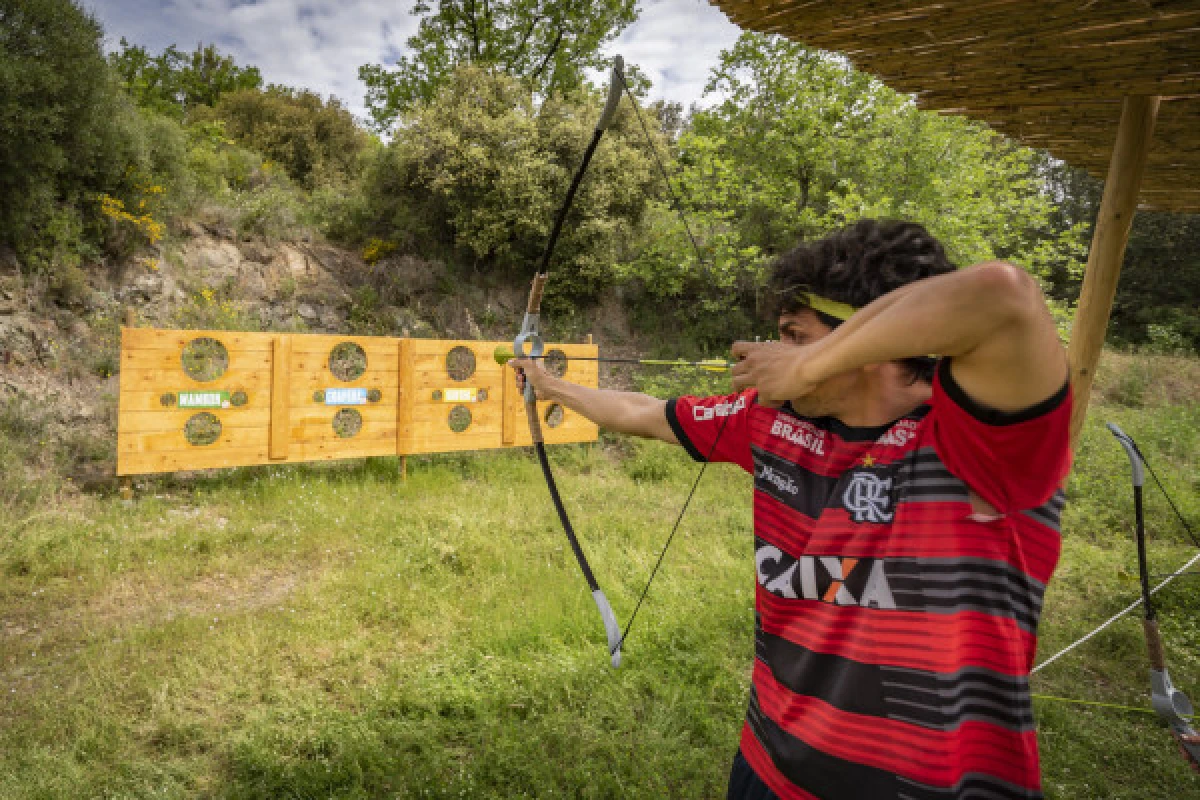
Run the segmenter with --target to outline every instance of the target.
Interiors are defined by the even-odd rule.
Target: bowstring
[[[686,513],[718,445],[731,415],[725,415],[707,455],[691,486],[688,494],[636,604],[619,642],[612,652],[620,651],[642,606],[651,586],[680,527]],[[669,175],[655,145],[639,106],[623,74],[619,74],[622,86],[634,110],[650,151],[662,177],[673,208],[679,216],[695,254],[698,266],[705,267],[700,247],[684,214],[682,204],[674,189]]]
[[[723,417],[721,425],[705,459],[692,484],[691,488],[679,513],[675,520],[670,533],[663,547],[618,643],[610,655],[620,650],[624,643],[659,569],[688,509],[715,451],[732,413]]]

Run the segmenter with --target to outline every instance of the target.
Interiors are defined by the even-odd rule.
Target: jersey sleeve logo
[[[698,422],[709,421],[719,417],[728,417],[746,408],[746,396],[738,396],[735,402],[723,402],[717,403],[712,406],[697,405],[693,407],[693,419]]]

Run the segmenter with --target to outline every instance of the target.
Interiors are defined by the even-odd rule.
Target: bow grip
[[[544,343],[539,334],[540,306],[545,284],[548,276],[546,273],[539,273],[534,276],[528,299],[526,311],[521,328],[513,342],[513,352],[516,357],[538,358],[544,354]],[[525,404],[536,403],[536,394],[531,383],[527,381],[524,392]],[[526,350],[526,342],[530,346]]]

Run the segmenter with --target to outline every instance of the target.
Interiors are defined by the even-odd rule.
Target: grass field
[[[131,505],[109,496],[83,496],[26,510],[0,536],[0,798],[721,797],[744,708],[752,649],[753,574],[749,478],[728,466],[711,467],[629,639],[620,671],[609,668],[600,620],[550,505],[535,460],[516,452],[410,460],[408,482],[400,484],[389,459],[333,467],[248,469],[180,481],[149,481]],[[1041,653],[1050,654],[1131,601],[1138,591],[1127,461],[1101,423],[1113,419],[1134,435],[1190,520],[1198,520],[1200,408],[1193,402],[1097,409],[1078,454],[1066,517],[1064,554],[1043,615]],[[670,447],[623,442],[552,449],[562,488],[590,559],[622,622],[628,618],[696,468]],[[1037,708],[1047,794],[1054,798],[1200,798],[1200,778],[1189,773],[1154,716],[1038,700]],[[1037,693],[1148,707],[1141,625],[1129,618],[1034,679]],[[1186,577],[1161,593],[1162,625],[1175,682],[1200,702],[1200,581]],[[1167,573],[1195,552],[1156,489],[1147,489],[1152,572]]]

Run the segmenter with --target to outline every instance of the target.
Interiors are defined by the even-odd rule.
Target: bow
[[[1108,423],[1107,427],[1124,448],[1131,464],[1136,526],[1136,539],[1144,613],[1143,626],[1150,665],[1151,705],[1161,720],[1166,723],[1186,756],[1194,766],[1200,766],[1200,738],[1187,719],[1193,712],[1192,704],[1185,694],[1173,686],[1166,664],[1165,650],[1158,626],[1157,614],[1152,602],[1146,553],[1143,501],[1144,469],[1145,462],[1135,442],[1114,423]]]
[[[628,94],[638,120],[672,200],[672,206],[680,216],[699,263],[703,263],[699,246],[683,213],[681,204],[672,187],[670,179],[654,145],[645,121],[623,76],[623,59],[617,55],[611,70],[606,103],[559,211],[533,282],[522,326],[513,343],[513,353],[520,357],[539,359],[544,353],[544,344],[538,332],[541,299],[553,250],[574,197],[593,154],[604,132],[611,123],[620,101],[622,91]],[[701,466],[623,632],[604,593],[600,588],[582,550],[561,500],[546,453],[532,385],[526,383],[524,398],[531,435],[553,503],[604,622],[611,660],[614,669],[620,665],[622,647],[701,481],[724,431],[729,417],[724,418],[705,460]],[[697,366],[712,370],[728,368],[728,363],[709,361],[705,362],[658,362],[669,366]],[[496,361],[507,361],[508,354],[497,351]],[[655,363],[640,359],[638,363]]]
[[[574,197],[602,135],[611,123],[621,99],[623,59],[616,55],[611,71],[606,104],[594,128],[593,135],[573,178],[556,218],[532,284],[522,325],[513,342],[513,352],[520,356],[535,358],[543,356],[544,343],[539,334],[540,306],[552,254]],[[550,495],[566,535],[589,587],[604,624],[612,666],[616,668],[620,666],[622,634],[611,605],[596,579],[579,542],[561,499],[546,451],[533,386],[527,381],[524,392],[525,409],[532,439]]]

